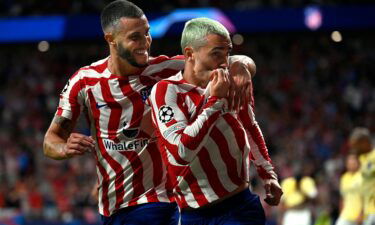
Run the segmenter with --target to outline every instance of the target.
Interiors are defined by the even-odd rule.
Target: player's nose
[[[228,69],[229,65],[229,64],[228,60],[226,60],[222,62],[219,66],[219,68],[226,69]]]

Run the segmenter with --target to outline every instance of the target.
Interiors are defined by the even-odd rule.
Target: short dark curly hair
[[[107,32],[109,28],[112,28],[116,26],[120,19],[120,18],[124,17],[133,18],[139,18],[143,16],[144,12],[137,6],[133,3],[125,0],[116,0],[107,5],[102,11],[101,14],[101,24],[103,32]]]

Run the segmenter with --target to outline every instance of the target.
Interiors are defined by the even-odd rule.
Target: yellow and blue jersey
[[[362,180],[362,176],[360,171],[355,172],[347,172],[342,175],[340,181],[340,192],[342,196],[343,202],[343,207],[341,212],[340,217],[346,220],[352,221],[356,221],[361,217],[362,203],[361,193],[360,189]]]
[[[306,202],[307,198],[312,198],[316,197],[317,193],[315,182],[311,177],[306,177],[306,176],[301,179],[298,189],[298,184],[296,179],[294,177],[286,178],[286,179],[282,181],[281,185],[283,192],[282,200],[286,207],[289,208],[297,207],[301,205]]]
[[[362,176],[362,189],[361,187],[364,203],[364,214],[365,218],[370,215],[374,215],[375,213],[375,149],[372,150],[372,151],[366,154],[361,155],[360,157],[361,167],[360,171]]]

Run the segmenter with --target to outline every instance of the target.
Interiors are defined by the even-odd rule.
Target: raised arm
[[[249,57],[244,55],[234,55],[229,57],[229,64],[230,70],[233,70],[234,74],[231,76],[237,76],[236,71],[240,72],[239,69],[247,69],[249,72],[251,76],[250,78],[254,77],[256,73],[256,67],[255,63],[252,58]]]
[[[228,99],[229,101],[229,110],[235,110],[238,112],[240,107],[249,103],[250,101],[251,105],[253,101],[252,94],[252,77],[254,77],[256,72],[256,66],[254,62],[250,57],[242,55],[235,55],[229,57],[229,71],[231,82]]]
[[[221,115],[222,111],[226,104],[225,96],[229,87],[229,80],[223,76],[223,72],[213,78],[210,90],[210,96],[195,119],[189,118],[188,106],[186,106],[184,100],[179,99],[178,93],[176,89],[177,85],[164,81],[160,82],[153,88],[150,99],[152,107],[152,111],[154,124],[162,138],[162,143],[172,155],[177,163],[183,165],[187,164],[195,158],[202,146],[206,141],[213,126]]]

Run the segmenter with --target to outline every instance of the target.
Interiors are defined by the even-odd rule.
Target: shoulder
[[[373,160],[375,160],[375,149],[373,149],[370,154],[369,157],[370,158]]]
[[[174,83],[168,80],[162,80],[158,82],[157,82],[155,86],[153,88],[153,92],[160,94],[162,92],[164,93],[168,91],[171,91],[171,84],[173,87]]]
[[[281,185],[287,187],[294,186],[296,181],[295,180],[293,177],[291,177],[284,179],[281,183]]]
[[[179,56],[171,57],[166,56],[162,55],[162,56],[155,57],[153,58],[149,61],[149,65],[145,68],[141,75],[151,76],[150,75],[156,76],[167,77],[175,74],[179,71],[183,70],[185,64],[184,57]]]
[[[296,182],[294,178],[291,177],[289,178],[284,179],[281,183],[281,185],[283,192],[287,195],[295,191],[296,187]]]
[[[185,60],[183,59],[185,59],[183,55],[179,55],[171,57],[164,55],[159,55],[161,56],[151,57],[150,60],[149,64],[152,65],[163,63],[170,61],[175,62],[180,62]]]
[[[156,85],[162,85],[160,86],[171,85],[178,85],[183,83],[183,77],[181,72],[178,72],[178,73],[174,75],[159,81]]]
[[[315,185],[315,182],[313,178],[306,176],[302,178],[301,182],[307,185],[311,185],[311,186]]]
[[[364,173],[370,175],[372,173],[375,177],[375,152],[374,150],[365,155],[365,156],[362,162],[361,169],[363,174]]]
[[[168,95],[169,96],[173,96],[177,93],[181,91],[180,84],[184,83],[183,82],[181,73],[179,73],[167,79],[161,80],[155,84],[153,88],[152,87],[151,95],[158,96],[164,96]]]
[[[346,183],[352,176],[350,172],[346,172],[343,174],[342,175],[340,179],[342,183]]]
[[[374,161],[375,159],[375,150],[374,148],[371,152],[365,153],[359,156],[360,161],[362,165],[365,164],[369,161]]]
[[[87,66],[82,67],[75,72],[71,77],[70,79],[73,80],[77,80],[85,78],[97,78],[104,77],[102,76],[106,73],[108,66],[108,56],[107,58],[97,61]]]

